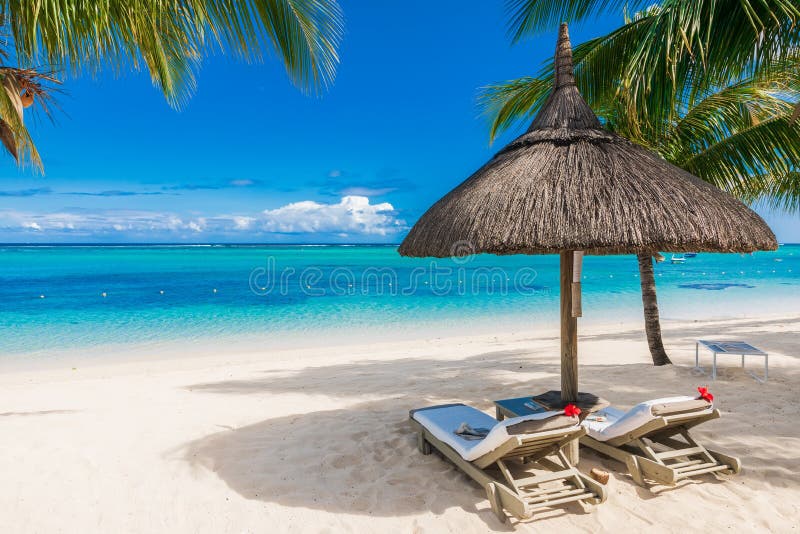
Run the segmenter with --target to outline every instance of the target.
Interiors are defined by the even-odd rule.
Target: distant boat
[[[685,263],[686,259],[683,255],[672,255],[670,260],[672,264],[681,264]]]
[[[689,252],[691,253],[685,253],[683,256],[686,258],[693,258],[697,256],[697,253]]]

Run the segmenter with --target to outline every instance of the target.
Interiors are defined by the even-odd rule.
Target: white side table
[[[741,368],[745,367],[745,355],[763,356],[764,360],[764,376],[762,378],[751,372],[747,373],[760,383],[765,383],[768,379],[768,354],[765,352],[747,343],[739,341],[728,341],[698,340],[696,343],[696,350],[695,367],[699,369],[699,346],[703,346],[713,353],[712,374],[712,380],[716,380],[717,372],[717,354],[736,355],[741,355]]]

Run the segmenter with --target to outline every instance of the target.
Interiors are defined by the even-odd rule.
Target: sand
[[[360,345],[229,354],[221,345],[202,357],[177,357],[144,347],[138,361],[101,364],[102,359],[60,359],[47,366],[28,370],[24,364],[0,372],[0,518],[3,532],[451,532],[618,531],[679,532],[794,532],[800,519],[800,316],[665,324],[665,339],[675,365],[655,369],[650,363],[640,324],[582,325],[580,340],[581,389],[600,394],[622,408],[653,397],[693,393],[698,385],[709,385],[724,416],[697,429],[697,437],[743,460],[743,473],[722,481],[709,476],[671,488],[642,489],[631,482],[622,465],[584,451],[580,468],[601,466],[611,471],[608,501],[588,512],[575,503],[529,521],[500,524],[490,511],[482,490],[438,455],[419,455],[407,421],[408,409],[437,403],[466,402],[492,413],[492,399],[531,394],[558,387],[557,332],[539,330],[498,335],[367,343],[356,339]],[[740,370],[736,356],[724,361],[716,382],[694,370],[694,338],[720,336],[745,339],[770,352],[770,381],[762,386]],[[747,363],[760,372],[760,359]]]

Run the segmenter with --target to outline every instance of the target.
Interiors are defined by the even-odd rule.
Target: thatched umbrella
[[[759,216],[735,198],[659,157],[655,154],[605,129],[577,90],[573,74],[571,48],[566,24],[561,25],[555,57],[555,74],[552,92],[526,133],[511,142],[469,178],[433,205],[416,223],[398,249],[401,255],[446,257],[466,253],[519,254],[561,254],[561,400],[577,401],[577,318],[580,314],[580,270],[582,254],[654,254],[660,251],[748,252],[778,248],[774,234]]]

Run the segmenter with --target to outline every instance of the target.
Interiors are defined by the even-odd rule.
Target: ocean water
[[[212,246],[0,246],[0,355],[28,355],[46,357],[60,351],[102,346],[130,346],[143,343],[184,342],[186,347],[228,339],[288,345],[337,338],[361,339],[367,332],[376,338],[440,332],[500,332],[523,326],[558,323],[558,256],[478,256],[465,259],[412,259],[399,257],[394,246]],[[659,299],[663,318],[688,319],[756,316],[781,313],[800,313],[800,245],[783,245],[777,251],[751,254],[699,254],[680,265],[667,262],[655,265]],[[641,305],[637,264],[634,256],[590,256],[585,259],[582,279],[584,320],[606,322],[641,318]]]

